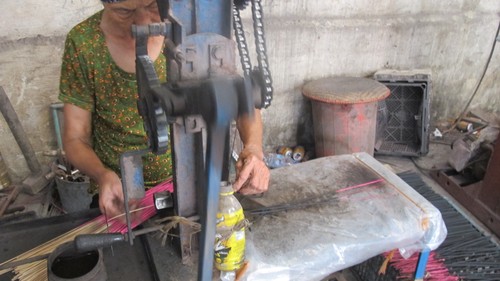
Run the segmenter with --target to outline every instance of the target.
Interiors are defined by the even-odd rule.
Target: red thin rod
[[[348,187],[336,190],[337,194],[338,193],[346,191],[357,188],[362,187],[373,184],[378,183],[384,181],[384,179],[377,179],[372,181],[360,184],[353,186]]]
[[[156,210],[154,206],[154,202],[153,194],[157,192],[166,191],[173,192],[173,184],[172,179],[170,179],[146,191],[144,198],[140,201],[138,209],[143,209],[137,213],[134,217],[134,221],[132,223],[132,228],[134,228],[138,225],[142,223],[156,214]],[[109,219],[108,224],[109,222],[108,232],[113,233],[115,232],[126,233],[128,227],[119,219]],[[103,225],[106,225],[106,219],[104,215],[101,215],[87,223],[92,223],[97,221]]]

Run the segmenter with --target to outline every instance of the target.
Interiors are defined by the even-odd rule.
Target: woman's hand
[[[124,199],[121,180],[116,173],[110,170],[106,170],[96,179],[99,187],[99,207],[102,213],[106,215],[108,219],[110,219],[123,213],[124,213]]]
[[[248,146],[244,148],[240,155],[239,159],[236,164],[237,178],[233,185],[234,190],[239,192],[242,194],[255,194],[262,193],[268,190],[268,186],[270,175],[269,170],[265,164],[263,158],[263,153],[260,148]]]

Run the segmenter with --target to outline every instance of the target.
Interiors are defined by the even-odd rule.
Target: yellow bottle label
[[[231,227],[231,228],[244,219],[244,215],[242,207],[235,212],[231,213],[217,213],[216,218],[217,227]]]
[[[239,208],[236,212],[227,214],[217,213],[217,229],[215,245],[215,265],[218,270],[225,271],[232,271],[238,269],[243,264],[245,256],[244,257],[245,249],[245,227],[238,229],[234,227],[241,221],[244,220],[243,210]]]

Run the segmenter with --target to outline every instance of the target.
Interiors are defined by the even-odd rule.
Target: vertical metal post
[[[200,193],[203,176],[202,172],[204,167],[202,137],[202,132],[190,132],[186,130],[186,126],[183,117],[178,117],[176,122],[171,125],[172,147],[173,158],[174,180],[175,187],[174,192],[175,201],[174,206],[176,214],[185,217],[190,217],[198,214],[200,208],[199,203],[203,197]],[[193,235],[191,228],[187,226],[180,225],[179,230],[181,258],[183,264],[192,264],[192,255],[196,253],[198,241],[197,237]]]
[[[428,249],[424,249],[419,255],[418,262],[417,260],[417,265],[415,273],[415,281],[423,281],[425,276],[425,271],[428,259],[430,254],[430,250]]]
[[[124,197],[124,204],[126,219],[128,234],[128,238],[130,245],[133,245],[133,241],[134,237],[132,231],[129,204],[129,199],[140,199],[144,197],[145,193],[144,187],[143,170],[142,156],[150,151],[148,148],[144,150],[132,151],[128,151],[122,154],[120,158],[120,163],[122,186]]]

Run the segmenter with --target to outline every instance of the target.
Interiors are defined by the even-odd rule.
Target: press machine
[[[120,160],[125,200],[144,197],[141,156],[150,151],[159,154],[167,152],[171,143],[175,189],[173,198],[176,215],[187,217],[198,217],[202,227],[199,237],[198,280],[212,280],[213,244],[215,240],[215,221],[218,203],[220,181],[228,178],[229,144],[229,131],[232,120],[242,116],[254,117],[254,108],[267,108],[272,100],[272,82],[267,61],[262,10],[260,0],[243,1],[221,0],[157,0],[162,22],[143,26],[133,26],[132,32],[136,39],[136,72],[139,92],[138,109],[143,119],[149,142],[149,149],[124,153]],[[168,82],[161,83],[154,69],[152,61],[147,53],[147,44],[149,36],[165,36],[164,53],[167,59]],[[257,53],[258,68],[252,69],[239,10],[251,5]],[[192,234],[190,228],[179,226],[180,248],[183,262],[188,263],[192,260]],[[134,239],[130,224],[130,213],[125,203],[130,244]],[[239,75],[236,65],[236,47],[239,52],[243,76]]]

